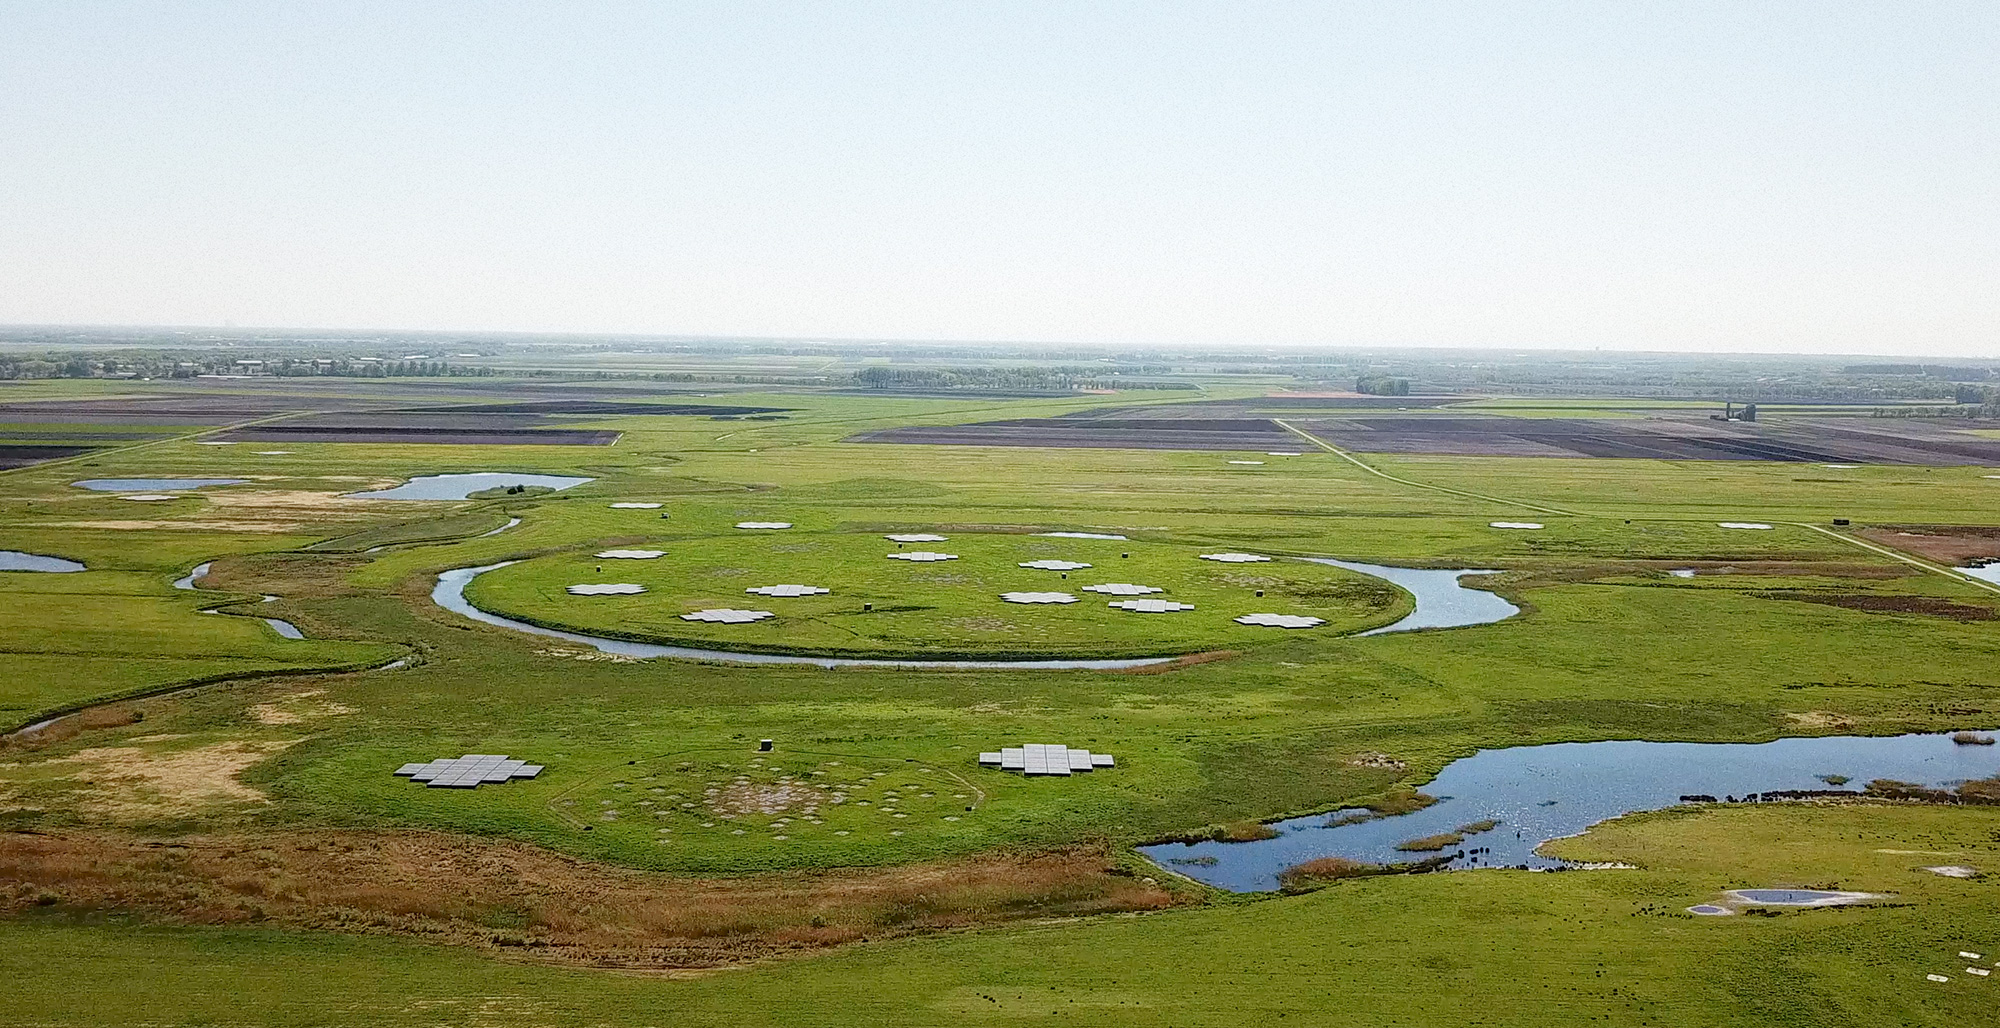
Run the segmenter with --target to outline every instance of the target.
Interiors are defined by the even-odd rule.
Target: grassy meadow
[[[894,446],[843,441],[869,428],[1040,416],[1170,396],[939,400],[745,392],[728,401],[792,409],[780,422],[637,415],[564,419],[622,433],[611,447],[202,443],[190,435],[0,475],[0,547],[83,560],[82,574],[0,573],[7,659],[0,714],[9,727],[120,696],[95,722],[0,744],[0,828],[37,832],[247,838],[294,831],[422,831],[535,845],[564,858],[664,875],[821,874],[1087,842],[1114,850],[1176,833],[1345,806],[1405,790],[1480,747],[1610,738],[1748,742],[1788,735],[1950,730],[2000,725],[2000,596],[1808,525],[1994,524],[1999,485],[1974,468],[1825,468],[1749,463],[1393,457],[1169,451]],[[1193,908],[900,939],[684,980],[547,966],[497,953],[355,934],[163,923],[70,904],[0,870],[0,972],[15,984],[0,1024],[724,1024],[1005,1022],[1410,1024],[1961,1024],[1993,1002],[1965,975],[1933,988],[1921,976],[1959,947],[2000,947],[1991,879],[1952,880],[1914,870],[1917,861],[1992,863],[1997,815],[1983,808],[1773,805],[1633,816],[1560,845],[1579,859],[1629,861],[1638,870],[1555,874],[1492,872],[1366,878],[1283,899],[1209,896]],[[1210,660],[1129,672],[781,667],[628,658],[467,621],[429,602],[439,571],[509,561],[467,591],[482,606],[545,625],[698,645],[861,655],[1112,656],[1204,653]],[[1496,625],[1355,637],[1408,611],[1409,597],[1366,576],[1285,558],[1305,555],[1502,572],[1478,581],[1523,608]],[[1893,892],[1897,901],[1864,908],[1697,920],[1681,910],[1726,888],[1783,881]],[[425,473],[552,472],[592,479],[560,493],[451,502],[364,501],[344,495]],[[467,791],[424,788],[388,773],[402,763],[467,753],[505,753],[548,765],[540,779]],[[1119,767],[1060,781],[976,767],[977,752],[1055,741],[1116,755]],[[247,478],[150,504],[71,487],[82,477]],[[1151,616],[1114,610],[1080,585],[1121,581],[1160,586],[1196,610]],[[886,559],[891,532],[940,532],[959,561],[917,565]],[[1234,625],[1251,610],[1312,613],[1330,624],[1299,633]],[[678,616],[711,605],[779,611],[757,625],[700,625]],[[1003,590],[1069,590],[1074,606],[1004,605]],[[830,586],[828,596],[765,599],[742,590],[781,582]],[[571,597],[566,585],[640,582],[641,596]],[[1229,565],[1196,559],[1218,549],[1273,554],[1272,563]],[[1045,557],[1091,562],[1068,578],[1015,565]],[[595,558],[612,547],[666,550],[653,562]],[[203,561],[214,568],[195,591],[169,584]],[[1050,530],[1126,534],[1124,541],[1038,537]],[[263,616],[296,622],[307,639],[279,639]],[[786,532],[736,531],[749,520],[793,522]],[[118,983],[78,1003],[77,979]]]

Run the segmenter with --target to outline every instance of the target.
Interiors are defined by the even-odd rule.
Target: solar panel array
[[[567,586],[567,591],[574,595],[612,595],[645,593],[646,589],[642,585],[630,583],[609,583],[605,584],[579,584]]]
[[[595,557],[611,559],[655,559],[664,555],[665,551],[640,549],[612,549],[596,553]]]
[[[793,584],[780,584],[780,585],[746,588],[745,593],[775,597],[797,597],[830,593],[830,589],[822,587]]]
[[[1034,569],[1064,571],[1083,569],[1092,567],[1090,563],[1050,559],[1045,559],[1019,563],[1018,567]]]
[[[1110,754],[1096,754],[1084,749],[1073,749],[1061,744],[1028,744],[1017,748],[1008,748],[995,752],[983,752],[979,754],[979,763],[983,766],[995,767],[1032,776],[1039,775],[1065,776],[1115,766],[1115,759]]]
[[[514,779],[532,779],[544,771],[544,766],[531,764],[502,755],[467,754],[456,758],[444,758],[425,763],[408,763],[397,769],[395,775],[413,779],[434,788],[475,788],[479,785],[504,783]]]
[[[703,610],[681,615],[682,620],[715,623],[726,623],[730,624],[749,623],[775,617],[774,612],[725,608]]]
[[[912,551],[887,554],[888,559],[893,559],[916,562],[933,562],[953,560],[959,559],[959,555],[927,551]]]
[[[1162,592],[1166,590],[1161,588],[1127,583],[1108,583],[1104,584],[1082,586],[1083,590],[1102,594],[1126,596],[1136,596]]]
[[[1077,596],[1064,592],[1005,592],[1000,595],[1005,602],[1024,604],[1067,604],[1077,602]]]

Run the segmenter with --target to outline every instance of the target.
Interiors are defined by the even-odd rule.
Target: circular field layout
[[[543,626],[602,636],[735,651],[839,656],[1001,659],[1141,657],[1249,647],[1290,638],[1340,635],[1390,623],[1411,610],[1410,596],[1385,582],[1344,569],[1283,558],[1256,564],[1223,564],[1199,559],[1215,547],[1124,541],[1046,538],[1023,534],[952,534],[948,541],[923,545],[959,556],[953,561],[926,563],[889,559],[898,546],[876,534],[791,532],[648,541],[666,555],[650,561],[605,561],[588,549],[530,559],[480,575],[466,589],[467,600],[485,611]],[[1085,589],[1098,584],[1133,584],[1159,588],[1156,598],[1193,607],[1143,614],[1110,605],[1118,597]],[[693,622],[682,617],[697,611],[748,606],[773,612],[775,617],[747,624]],[[1258,612],[1325,619],[1319,627],[1295,632],[1236,623],[1233,619]],[[576,596],[569,586],[604,580],[614,566],[618,580],[644,586],[643,594]],[[1077,603],[1023,605],[1004,601],[1001,594],[1051,591],[1075,594]],[[793,598],[753,594],[745,590],[807,582],[831,591]],[[1045,559],[1085,563],[1091,567],[1064,572],[1019,566]]]

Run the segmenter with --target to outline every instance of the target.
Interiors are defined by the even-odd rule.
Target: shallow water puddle
[[[86,564],[63,558],[11,550],[0,550],[0,571],[9,571],[51,573],[72,573],[86,570]]]
[[[392,489],[365,491],[347,494],[351,498],[387,500],[436,501],[465,500],[473,493],[495,488],[522,487],[545,487],[559,492],[594,480],[581,477],[518,473],[463,473],[418,476]]]
[[[1445,855],[1449,867],[1504,866],[1561,867],[1565,862],[1534,852],[1544,842],[1582,832],[1593,824],[1629,813],[1675,806],[1687,797],[1744,798],[1760,793],[1830,791],[1821,776],[1839,774],[1856,783],[1885,778],[1940,787],[2000,774],[2000,753],[1989,747],[1955,745],[1947,734],[1913,734],[1904,736],[1791,738],[1760,744],[1711,744],[1622,741],[1557,744],[1482,751],[1447,765],[1422,791],[1439,798],[1438,803],[1413,813],[1377,818],[1356,809],[1275,822],[1275,838],[1245,843],[1171,843],[1140,848],[1146,856],[1185,875],[1235,892],[1277,889],[1280,871],[1311,859],[1331,857],[1390,865]],[[1464,837],[1433,850],[1398,849],[1411,841],[1454,835]]]

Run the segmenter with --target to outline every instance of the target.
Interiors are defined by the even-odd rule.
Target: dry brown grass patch
[[[1183,655],[1165,662],[1117,669],[1110,672],[1131,675],[1162,674],[1202,664],[1230,659],[1240,655],[1240,651],[1228,650],[1213,650]]]
[[[249,708],[250,716],[263,725],[293,725],[328,717],[354,713],[356,708],[333,701],[316,699],[324,695],[324,689],[313,689],[292,693],[269,702],[255,704]]]
[[[659,969],[715,967],[851,941],[1036,918],[1157,909],[1189,901],[1185,896],[1117,872],[1106,849],[1082,846],[1033,853],[997,852],[939,864],[886,869],[775,874],[733,879],[680,878],[589,863],[526,845],[426,833],[314,832],[277,836],[224,836],[155,841],[105,833],[66,836],[0,834],[0,910],[23,908],[50,894],[69,906],[128,911],[189,923],[224,924],[256,920],[308,928],[410,935],[573,963]]]
[[[1876,542],[1946,564],[1959,565],[1985,559],[2000,559],[2000,526],[1947,526],[1879,526],[1863,530],[1857,534]]]
[[[166,751],[137,747],[89,747],[69,756],[47,762],[51,765],[77,765],[78,771],[70,777],[83,783],[81,805],[90,811],[116,818],[152,817],[193,812],[218,803],[266,802],[265,794],[239,781],[238,774],[291,745],[292,741],[230,741],[192,748]]]

